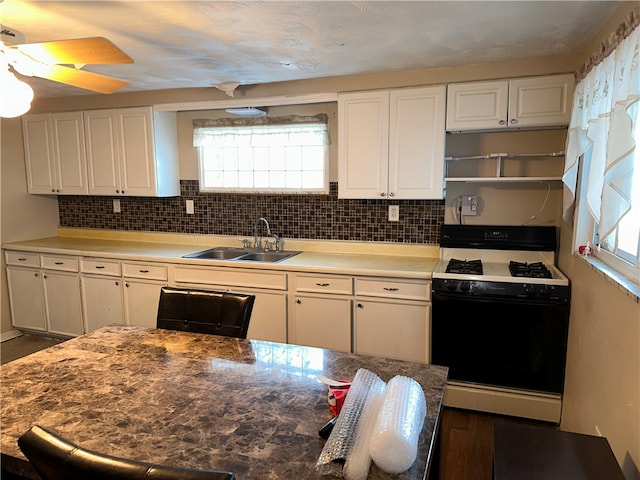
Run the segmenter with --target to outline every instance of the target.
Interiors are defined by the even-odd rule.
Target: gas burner
[[[483,269],[481,260],[460,260],[452,258],[449,262],[446,269],[446,273],[461,274],[466,274],[483,275]]]
[[[517,277],[544,278],[552,278],[551,272],[542,262],[526,263],[514,261],[510,261],[509,266],[509,270],[512,276]]]

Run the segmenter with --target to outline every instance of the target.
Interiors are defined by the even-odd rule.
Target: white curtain
[[[579,159],[588,149],[592,148],[590,168],[582,174],[587,176],[585,196],[588,209],[599,226],[600,239],[604,239],[614,230],[631,205],[631,191],[634,163],[640,169],[640,148],[637,152],[633,136],[640,97],[640,70],[638,65],[640,44],[640,28],[636,28],[615,50],[598,65],[577,85],[575,90],[572,117],[567,137],[565,168],[563,177],[564,187],[563,213],[566,221],[571,223],[575,202]]]

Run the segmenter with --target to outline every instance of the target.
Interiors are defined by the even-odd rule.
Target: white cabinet
[[[40,114],[24,115],[22,120],[28,192],[32,194],[87,194],[85,140],[82,112],[63,112],[65,113]]]
[[[371,278],[356,278],[355,282],[356,296],[354,314],[354,353],[386,357],[416,362],[428,363],[430,359],[430,297],[429,282],[422,280]]]
[[[126,324],[133,326],[141,326],[155,328],[157,323],[157,316],[160,293],[162,287],[167,285],[167,266],[162,264],[134,263],[126,262],[121,265],[124,279],[123,301]]]
[[[350,352],[352,347],[351,334],[351,318],[353,283],[352,277],[344,276],[305,274],[291,274],[294,290],[292,298],[289,332],[290,343],[325,348],[339,351]]]
[[[90,332],[111,324],[125,324],[120,263],[114,260],[106,259],[95,259],[82,259],[80,268],[82,273],[81,284],[81,292],[83,303],[83,314],[86,332]]]
[[[445,134],[444,126],[445,110],[445,86],[428,87],[340,94],[338,98],[339,146],[339,198],[443,199],[443,165]]]
[[[447,101],[446,130],[451,131],[512,129],[569,125],[575,79],[572,74],[567,74],[496,81],[449,84],[447,88]]]
[[[41,255],[24,252],[6,252],[8,285],[13,325],[17,328],[45,331],[67,336],[76,336],[83,334],[82,312],[80,296],[77,261],[76,257]]]
[[[253,339],[287,343],[287,273],[279,271],[266,271],[193,266],[179,265],[173,267],[173,279],[176,287],[188,287],[212,290],[226,290],[254,294],[255,298],[247,337]]]
[[[129,108],[85,111],[84,116],[87,153],[88,187],[89,194],[98,195],[155,196],[179,196],[179,175],[178,168],[176,112],[153,112],[152,107],[135,107]]]

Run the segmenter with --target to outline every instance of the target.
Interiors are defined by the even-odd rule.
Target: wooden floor
[[[444,407],[440,428],[440,435],[439,480],[492,480],[493,438],[493,423],[496,419],[547,426],[553,429],[557,426],[547,423],[513,418]]]

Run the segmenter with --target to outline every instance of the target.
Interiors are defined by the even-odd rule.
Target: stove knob
[[[459,287],[461,292],[469,292],[471,287],[471,283],[467,281],[461,281]]]
[[[446,288],[451,291],[454,291],[456,288],[456,282],[446,280],[445,283]]]

